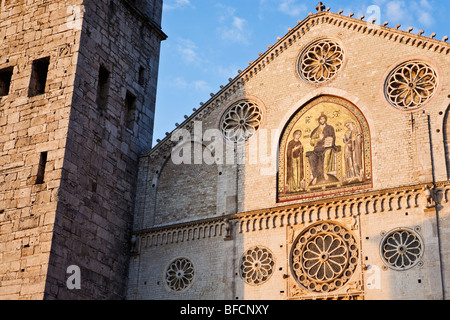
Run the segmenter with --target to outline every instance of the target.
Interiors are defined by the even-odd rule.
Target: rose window
[[[344,58],[344,52],[340,45],[336,42],[331,40],[322,40],[312,44],[305,50],[301,56],[299,64],[299,70],[300,74],[305,81],[315,83],[321,83],[329,80],[333,78],[343,66]]]
[[[344,286],[350,279],[354,273],[358,262],[358,247],[355,239],[351,233],[345,228],[339,225],[331,223],[324,223],[311,226],[297,238],[292,249],[291,256],[291,267],[297,282],[310,291],[320,293],[325,293],[334,291]]]
[[[438,84],[438,77],[436,71],[426,63],[417,61],[411,61],[398,66],[388,77],[385,86],[385,96],[391,105],[401,110],[413,110],[419,108],[430,100],[435,94]]]
[[[254,135],[261,125],[262,119],[262,113],[260,107],[253,103],[248,101],[244,101],[239,103],[227,110],[227,112],[222,117],[220,125],[222,133],[227,141],[234,143],[242,143],[248,140],[252,136]]]
[[[174,291],[182,291],[188,288],[192,283],[194,276],[194,267],[191,261],[185,258],[181,258],[172,262],[168,267],[166,271],[166,282],[170,289]]]
[[[253,285],[258,285],[263,283],[269,279],[273,272],[274,261],[272,254],[268,249],[259,247],[254,248],[249,250],[245,253],[241,259],[240,270],[240,274],[246,283]]]
[[[385,237],[382,243],[381,249],[383,258],[390,267],[396,270],[407,270],[419,263],[423,252],[423,246],[420,237],[415,233],[409,230],[395,230]]]

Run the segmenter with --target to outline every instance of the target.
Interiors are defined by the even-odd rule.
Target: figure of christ
[[[288,189],[290,193],[299,191],[303,189],[304,177],[304,169],[303,156],[304,150],[300,139],[302,136],[302,131],[298,130],[293,133],[294,139],[289,142],[286,150],[287,154],[287,176],[286,174]]]
[[[322,179],[329,180],[329,174],[336,171],[336,162],[335,155],[338,148],[335,144],[336,138],[334,127],[327,124],[327,116],[322,113],[318,120],[319,124],[317,128],[311,133],[311,144],[314,148],[309,157],[312,179],[311,185],[316,185],[318,181]]]

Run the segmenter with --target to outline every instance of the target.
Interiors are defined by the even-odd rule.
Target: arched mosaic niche
[[[372,187],[372,177],[371,144],[369,127],[365,118],[359,109],[347,100],[333,96],[322,96],[308,103],[295,113],[286,126],[281,137],[279,150],[278,193],[278,202],[284,202],[307,198],[351,192]]]

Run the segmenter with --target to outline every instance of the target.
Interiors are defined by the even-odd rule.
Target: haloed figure
[[[363,162],[362,160],[363,156],[362,135],[355,125],[355,123],[351,121],[345,122],[345,127],[348,129],[343,137],[343,141],[345,145],[344,154],[346,175],[346,179],[351,180],[356,179],[362,181],[362,176]]]
[[[298,130],[293,133],[294,139],[288,143],[287,150],[287,181],[289,192],[295,192],[299,191],[303,188],[304,172],[303,154],[304,152],[302,144],[300,140],[302,136],[302,131]]]

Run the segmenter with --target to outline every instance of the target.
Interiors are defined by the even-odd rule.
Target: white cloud
[[[435,21],[433,15],[427,12],[421,12],[419,16],[419,22],[420,22],[425,26],[429,26],[433,25]]]
[[[299,3],[299,1],[295,0],[282,0],[278,8],[279,11],[285,14],[292,16],[296,16],[298,17],[302,14],[306,12],[308,8],[305,4]]]
[[[192,86],[195,90],[203,92],[207,92],[211,91],[209,83],[203,80],[197,80],[191,83]]]
[[[431,26],[435,23],[434,14],[434,8],[430,0],[411,1],[397,0],[393,0],[386,3],[385,8],[385,13],[388,20],[394,24],[402,24],[406,27],[412,26],[416,28],[419,22],[423,27],[427,27]]]
[[[403,21],[405,17],[406,14],[407,16],[407,10],[406,5],[404,1],[392,1],[388,3],[387,3],[386,7],[388,19],[397,22]]]
[[[193,7],[193,6],[190,2],[190,0],[171,0],[173,1],[168,1],[168,3],[164,2],[163,5],[163,12],[167,10],[183,9],[184,8],[189,7]]]
[[[199,52],[198,47],[192,40],[188,39],[184,39],[180,38],[181,39],[177,39],[177,43],[176,46],[178,53],[179,53],[182,60],[188,63],[197,64],[201,64],[202,60],[199,55]]]
[[[217,29],[223,41],[224,40],[242,44],[248,44],[249,40],[249,37],[251,33],[248,24],[247,20],[236,15],[236,9],[230,6],[226,6],[221,4],[216,5],[220,10],[220,14],[218,18],[220,25]]]
[[[203,94],[207,93],[211,91],[211,87],[207,81],[203,80],[188,80],[181,76],[171,77],[169,75],[169,77],[162,79],[162,82],[165,86],[174,88],[176,90],[194,91],[199,92]]]

